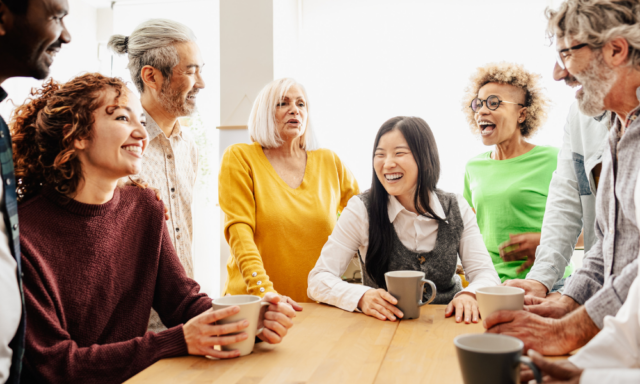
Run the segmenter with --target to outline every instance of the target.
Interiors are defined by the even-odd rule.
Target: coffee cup
[[[393,271],[385,273],[385,280],[387,285],[387,289],[390,294],[398,300],[397,306],[403,313],[402,320],[419,318],[420,314],[420,307],[433,301],[436,295],[436,287],[434,283],[429,280],[425,279],[425,273],[420,271]],[[428,301],[422,302],[423,293],[422,295],[424,283],[430,284],[432,294]]]
[[[226,317],[217,321],[216,324],[226,324],[245,320],[249,321],[249,326],[241,331],[247,333],[247,339],[236,343],[221,346],[223,351],[240,350],[240,356],[244,356],[250,354],[253,350],[256,335],[260,334],[264,328],[258,328],[258,324],[262,324],[262,320],[267,309],[270,303],[262,301],[260,297],[252,295],[236,295],[234,296],[226,296],[212,300],[212,306],[214,310],[218,310],[233,306],[238,306],[241,310],[234,315]]]
[[[476,291],[476,299],[478,303],[480,314],[483,319],[488,318],[493,312],[501,310],[522,310],[524,305],[524,300],[525,292],[522,288],[503,286],[494,286],[492,287],[488,287],[478,288]]]
[[[467,334],[456,337],[454,340],[464,383],[469,384],[520,384],[520,364],[526,364],[531,368],[537,383],[541,383],[542,379],[540,371],[528,357],[522,355],[524,345],[522,341],[514,337],[496,334]]]

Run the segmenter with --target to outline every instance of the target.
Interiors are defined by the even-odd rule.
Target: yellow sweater
[[[225,294],[250,294],[262,296],[267,292],[278,292],[300,302],[311,301],[307,296],[307,279],[336,223],[337,215],[344,208],[351,197],[359,193],[357,182],[351,173],[341,162],[337,155],[330,150],[322,149],[307,152],[307,162],[303,180],[299,188],[293,189],[280,178],[266,157],[260,144],[255,143],[230,145],[223,157],[219,179],[219,203],[225,214],[225,236],[232,252],[227,263],[228,278],[225,287]]]

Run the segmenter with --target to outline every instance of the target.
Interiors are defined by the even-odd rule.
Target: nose
[[[205,82],[203,78],[202,77],[200,72],[198,72],[197,79],[195,85],[196,88],[201,89],[205,88]]]
[[[71,35],[63,21],[62,24],[62,30],[59,39],[63,44],[67,44],[71,42]]]
[[[148,138],[148,133],[145,127],[145,126],[140,123],[136,124],[136,128],[132,131],[131,136],[133,138],[137,140],[142,140],[146,141]]]
[[[391,156],[387,156],[385,159],[384,166],[384,168],[389,169],[395,168],[397,164],[396,163],[395,159]]]
[[[566,69],[562,69],[558,63],[556,61],[553,71],[553,77],[555,81],[560,81],[566,78],[569,74],[569,73]]]
[[[298,115],[300,112],[300,108],[294,103],[293,103],[291,108],[290,113],[294,115]]]

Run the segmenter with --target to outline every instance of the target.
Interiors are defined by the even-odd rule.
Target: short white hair
[[[306,101],[307,119],[305,130],[301,138],[301,148],[308,151],[317,149],[317,145],[310,121],[309,110],[309,100],[305,88],[293,79],[289,78],[282,78],[273,81],[265,86],[260,92],[253,105],[251,113],[249,117],[248,128],[251,140],[258,143],[265,148],[276,148],[281,146],[284,142],[278,132],[275,116],[276,108],[278,104],[292,86],[297,85],[301,90]]]
[[[118,35],[111,36],[108,43],[108,47],[118,54],[128,54],[129,61],[128,65],[133,81],[140,93],[144,93],[144,83],[141,76],[141,70],[144,66],[148,65],[160,71],[166,80],[170,80],[173,68],[179,64],[180,59],[175,44],[178,43],[195,42],[196,38],[190,28],[178,22],[167,19],[152,19],[139,24],[130,36]]]

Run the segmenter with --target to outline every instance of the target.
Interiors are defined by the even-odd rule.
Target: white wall
[[[445,190],[462,193],[465,162],[473,156],[488,150],[471,132],[460,109],[463,91],[473,70],[487,63],[504,60],[524,64],[527,69],[542,75],[546,89],[553,101],[549,122],[532,139],[533,143],[560,146],[565,117],[573,98],[573,92],[564,85],[553,81],[551,72],[555,61],[553,51],[545,37],[546,22],[542,11],[551,2],[544,0],[496,0],[481,2],[473,0],[444,1],[374,0],[302,0],[301,54],[298,80],[306,86],[309,94],[311,114],[321,145],[337,152],[355,174],[362,189],[370,187],[372,146],[375,134],[385,120],[398,115],[418,116],[424,118],[433,130],[438,144],[442,168],[439,186]]]

